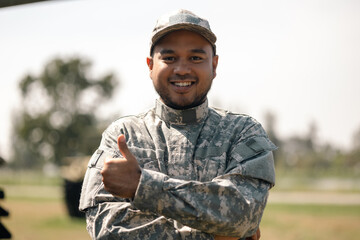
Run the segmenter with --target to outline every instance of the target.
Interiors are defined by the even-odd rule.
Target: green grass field
[[[261,225],[262,239],[269,240],[281,239],[294,240],[337,240],[341,239],[354,240],[359,239],[360,233],[360,205],[315,205],[283,204],[269,204],[265,211]]]
[[[86,231],[86,227],[85,220],[75,220],[68,217],[64,203],[62,199],[62,189],[58,183],[54,184],[17,184],[5,183],[0,181],[0,186],[5,190],[6,198],[0,201],[0,205],[10,212],[10,216],[1,218],[1,222],[11,231],[14,240],[57,240],[72,239],[81,240],[90,239]],[[341,239],[354,240],[359,239],[360,233],[360,203],[355,205],[342,205],[338,204],[328,205],[312,204],[272,203],[270,202],[265,211],[261,225],[262,240],[276,240],[280,239],[293,240],[337,240]]]

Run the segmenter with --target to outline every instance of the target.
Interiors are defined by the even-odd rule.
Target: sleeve
[[[80,210],[86,212],[87,231],[92,239],[102,239],[106,240],[113,239],[181,239],[181,234],[174,226],[174,221],[156,213],[146,211],[142,211],[136,208],[129,199],[125,199],[116,197],[106,191],[102,182],[102,178],[101,171],[103,167],[104,161],[107,157],[118,157],[119,153],[117,150],[116,137],[123,132],[113,126],[107,129],[103,134],[103,138],[99,147],[94,153],[90,159],[88,164],[88,168],[84,178],[79,207]],[[193,233],[194,239],[205,240],[213,239],[211,235],[197,231]]]
[[[167,220],[163,217],[155,214],[142,212],[132,206],[130,200],[116,197],[106,191],[102,182],[102,176],[100,172],[105,158],[110,155],[108,151],[101,150],[102,146],[98,149],[90,159],[88,168],[84,180],[80,202],[80,209],[86,213],[87,230],[91,238],[99,240],[102,239],[106,240],[115,239],[158,239],[158,236],[161,236],[161,232],[169,232],[167,231],[156,231],[160,228],[164,230],[163,224]]]
[[[249,128],[246,132],[234,145],[231,149],[228,164],[225,173],[208,182],[189,181],[174,179],[162,173],[144,169],[140,181],[133,203],[138,209],[158,214],[175,220],[186,226],[216,235],[246,237],[253,235],[256,231],[260,223],[267,200],[269,190],[274,184],[275,177],[272,151],[276,148],[270,141],[260,125],[256,124]]]

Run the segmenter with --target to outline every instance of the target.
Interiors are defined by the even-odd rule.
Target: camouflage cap
[[[152,54],[153,48],[160,39],[171,32],[179,30],[186,30],[193,31],[203,36],[212,46],[214,50],[214,55],[216,47],[215,43],[217,38],[210,28],[209,22],[205,19],[201,18],[188,10],[181,9],[174,12],[161,16],[157,21],[152,33],[151,40],[150,54]]]

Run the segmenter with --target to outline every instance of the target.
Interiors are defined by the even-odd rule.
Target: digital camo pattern
[[[169,13],[162,16],[158,19],[152,33],[150,45],[150,56],[154,46],[158,41],[166,35],[173,31],[180,30],[186,30],[193,31],[201,35],[206,39],[207,39],[212,46],[215,51],[216,48],[215,43],[217,38],[215,34],[213,33],[207,20],[196,15],[188,10],[181,9],[174,12]]]
[[[209,23],[207,20],[200,17],[196,15],[192,12],[184,9],[180,9],[176,11],[166,14],[160,17],[157,21],[155,26],[153,30],[153,32],[155,32],[173,25],[186,23],[189,24],[198,25],[206,29],[208,29],[208,31],[211,31]]]
[[[84,181],[80,204],[80,209],[86,211],[88,231],[93,239],[213,239],[214,235],[245,237],[252,235],[258,227],[267,201],[268,191],[275,183],[275,176],[272,152],[276,147],[271,143],[261,125],[249,116],[234,114],[209,107],[207,102],[193,109],[185,110],[174,110],[157,101],[155,108],[141,115],[125,117],[116,121],[105,131],[99,148],[90,159]],[[129,149],[136,157],[142,169],[142,174],[134,199],[123,199],[115,197],[104,190],[100,173],[106,156],[115,157],[120,156],[116,140],[121,133],[125,135]]]

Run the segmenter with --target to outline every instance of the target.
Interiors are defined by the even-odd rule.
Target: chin
[[[205,101],[206,97],[205,95],[205,97],[192,99],[180,98],[171,99],[169,98],[162,98],[164,103],[168,106],[174,109],[181,110],[192,108],[197,106],[201,104]]]

